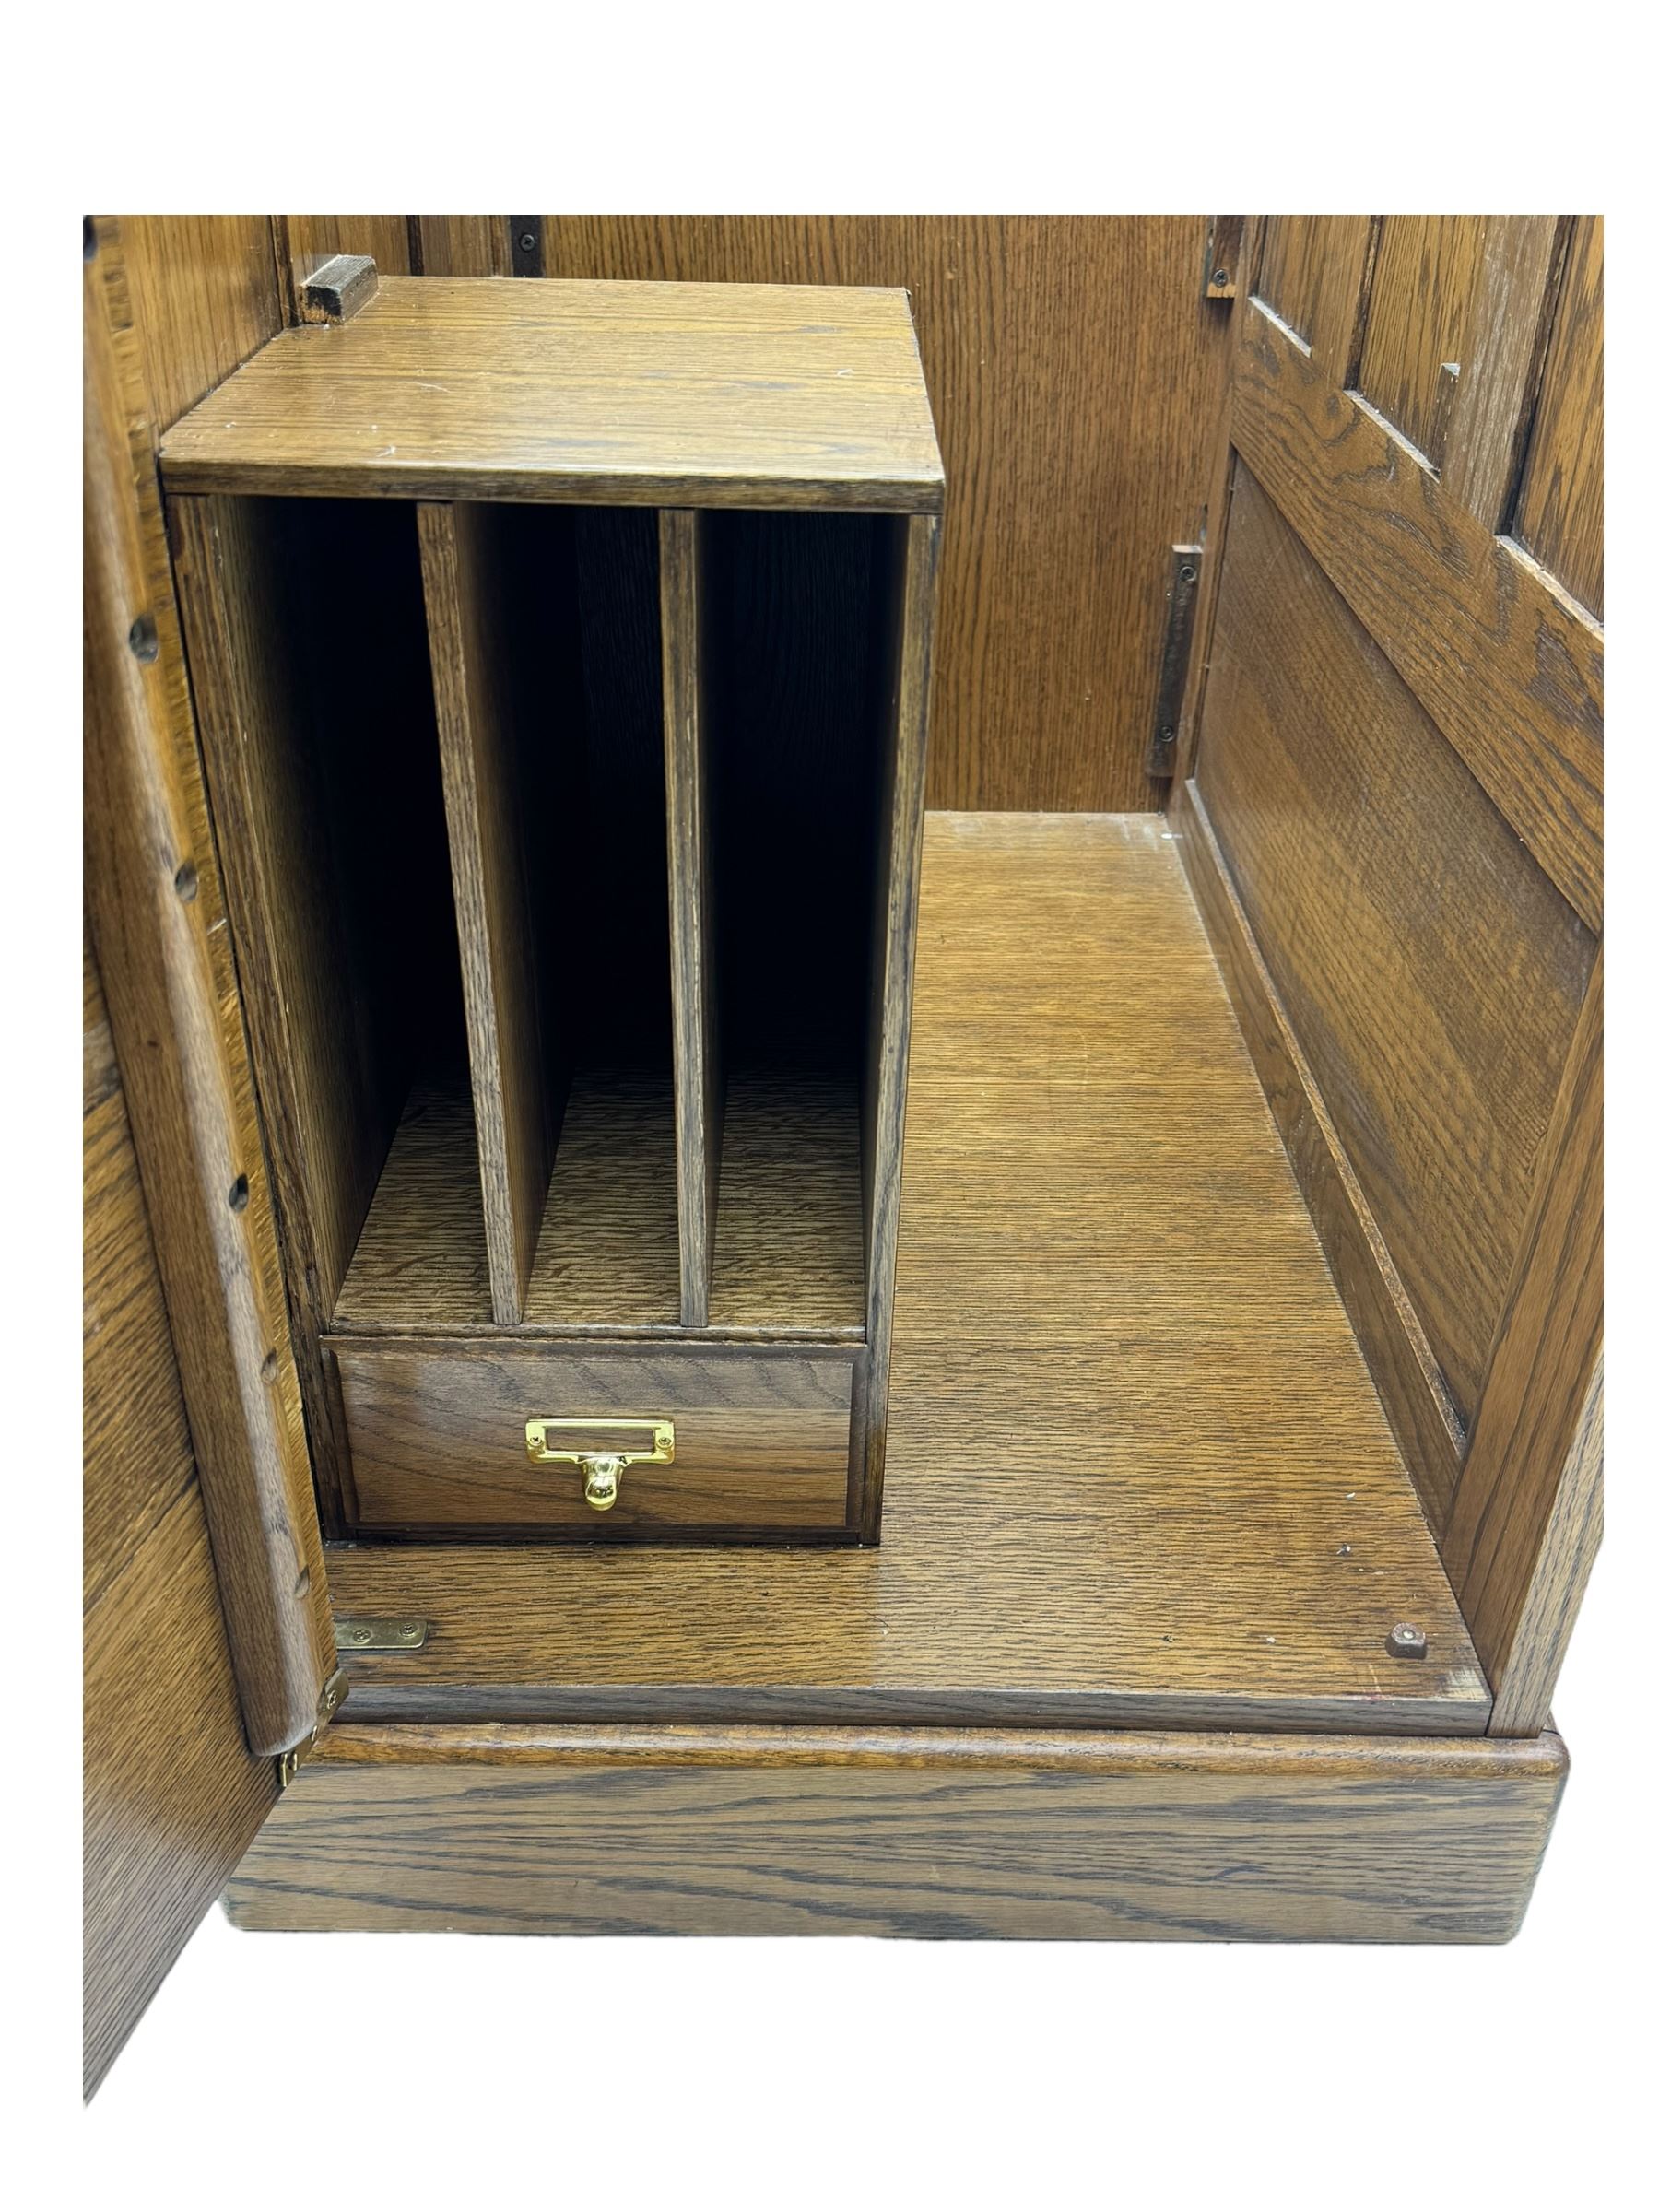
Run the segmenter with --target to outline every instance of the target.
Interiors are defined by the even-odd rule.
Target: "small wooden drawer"
[[[333,1337],[327,1345],[336,1361],[359,1528],[409,1532],[547,1532],[602,1537],[651,1531],[840,1532],[847,1527],[855,1379],[862,1348],[761,1346],[401,1341]],[[641,1461],[622,1468],[615,1505],[598,1512],[586,1500],[582,1465],[535,1462],[527,1447],[527,1423],[563,1423],[548,1441],[580,1451],[652,1450],[650,1424],[673,1424],[672,1461]]]

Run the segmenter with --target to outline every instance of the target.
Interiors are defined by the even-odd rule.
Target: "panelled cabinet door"
[[[88,225],[85,280],[85,764],[84,1403],[84,2070],[89,2094],[276,1799],[280,1759],[308,1740],[336,1702],[331,1616],[243,1027],[200,772],[152,453],[144,366],[133,310],[135,266],[118,224],[101,217]]]
[[[247,1750],[181,1385],[126,1109],[96,967],[88,947],[85,957],[84,1162],[84,1918],[85,2088],[89,2095],[180,1950],[247,1848],[278,1793],[275,1762]]]
[[[1252,220],[1241,265],[1226,427],[1212,477],[1201,607],[1171,810],[1271,1103],[1494,1693],[1493,1733],[1537,1733],[1600,1531],[1602,741],[1601,220],[1594,217],[1267,217]]]

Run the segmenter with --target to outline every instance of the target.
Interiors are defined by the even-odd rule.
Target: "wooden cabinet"
[[[1566,1771],[1547,1701],[1600,1529],[1600,618],[1578,595],[1599,572],[1599,246],[1587,218],[1248,218],[1218,287],[1193,234],[1193,355],[1230,354],[1223,411],[1171,473],[1168,542],[1198,574],[1191,659],[1147,627],[1140,738],[1170,777],[1167,806],[1118,816],[1042,811],[1083,665],[1026,691],[1001,759],[1030,759],[1029,812],[923,814],[945,478],[906,300],[897,288],[631,282],[632,266],[526,280],[486,218],[444,235],[476,276],[389,274],[347,320],[251,330],[147,369],[124,272],[148,238],[101,220],[88,273],[88,910],[110,1030],[88,1098],[124,1100],[131,1158],[89,1117],[89,1401],[98,1512],[108,1360],[146,1361],[144,1451],[195,1576],[147,1599],[202,1677],[196,1757],[143,1820],[96,1774],[89,2063],[94,2077],[212,1895],[243,1925],[1501,1940],[1519,1924]],[[88,1570],[92,1694],[152,1698]],[[978,593],[1017,589],[998,511],[951,502],[944,530],[973,536]],[[135,1916],[162,1830],[180,1836],[169,1910]],[[112,1267],[164,1331],[105,1327]],[[1058,221],[1084,265],[1119,235]],[[1056,665],[1097,635],[1049,628]],[[1145,595],[1102,555],[1099,593]],[[1209,468],[1202,530],[1181,488]]]
[[[254,1081],[271,1100],[276,1214],[301,1266],[289,1305],[310,1431],[332,1474],[324,1526],[330,1538],[397,1528],[532,1535],[877,1536],[940,467],[905,300],[897,292],[388,279],[347,323],[279,335],[174,428],[161,454],[211,805],[221,822],[231,925],[243,956]],[[528,1457],[527,1422],[567,1423],[572,1458]],[[655,1472],[631,1463],[632,1421],[662,1421]]]

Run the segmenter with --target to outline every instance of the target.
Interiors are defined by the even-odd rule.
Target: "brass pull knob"
[[[524,1430],[527,1457],[537,1465],[559,1464],[576,1466],[582,1475],[584,1501],[594,1512],[609,1512],[618,1500],[622,1472],[635,1464],[670,1464],[675,1456],[674,1421],[660,1417],[622,1418],[600,1416],[559,1418],[540,1418],[527,1420]],[[586,1449],[550,1442],[550,1437],[569,1431],[623,1430],[649,1435],[650,1444],[631,1449]]]
[[[622,1469],[627,1463],[625,1455],[617,1453],[581,1454],[578,1461],[584,1474],[583,1493],[586,1503],[596,1512],[608,1512],[615,1504],[618,1496]]]

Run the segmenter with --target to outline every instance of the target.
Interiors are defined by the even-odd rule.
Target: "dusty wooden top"
[[[879,288],[386,277],[359,314],[342,325],[312,325],[282,332],[176,425],[163,443],[163,477],[171,491],[453,498],[659,505],[845,508],[934,512],[943,505],[943,472],[905,292]]]

